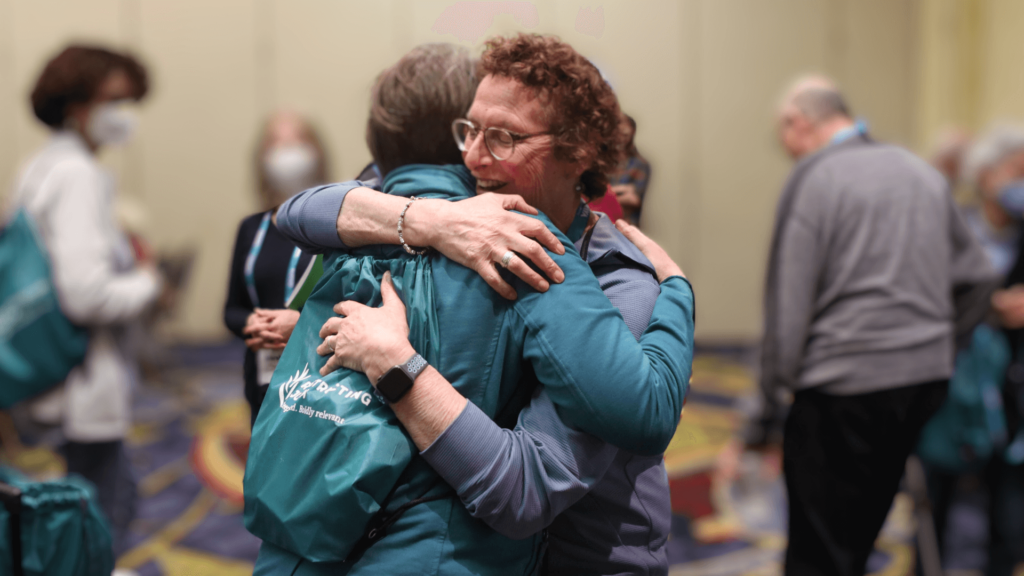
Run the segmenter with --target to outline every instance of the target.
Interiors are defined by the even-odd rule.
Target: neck
[[[563,196],[564,200],[559,200],[552,205],[547,207],[547,210],[543,210],[557,228],[564,233],[568,231],[572,224],[575,218],[577,210],[582,199],[582,195],[574,191],[572,194]]]
[[[819,149],[830,143],[837,133],[843,130],[851,128],[855,126],[855,122],[851,119],[847,117],[840,116],[822,122],[819,126],[817,130],[819,137]]]

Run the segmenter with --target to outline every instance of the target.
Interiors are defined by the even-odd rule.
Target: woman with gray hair
[[[1018,222],[1022,214],[1010,215],[1000,201],[1000,193],[1006,185],[1024,175],[1024,129],[1012,125],[1005,124],[995,126],[978,138],[966,153],[963,164],[963,179],[968,186],[976,192],[979,203],[977,207],[965,210],[965,219],[987,254],[993,267],[1002,275],[1006,275],[1016,259],[1020,233]]]

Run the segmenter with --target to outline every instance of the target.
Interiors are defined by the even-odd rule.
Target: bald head
[[[808,76],[799,79],[790,86],[781,102],[779,115],[780,123],[780,139],[790,156],[797,159],[824,146],[838,130],[853,124],[849,111],[842,94],[834,82],[824,76]]]

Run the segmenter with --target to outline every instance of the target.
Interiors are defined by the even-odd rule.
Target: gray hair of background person
[[[1001,123],[990,128],[984,133],[969,147],[963,160],[962,179],[964,183],[973,189],[977,189],[979,182],[985,171],[995,167],[1001,162],[1013,154],[1024,150],[1024,128],[1013,124]]]
[[[813,123],[818,123],[838,116],[845,117],[850,117],[849,109],[841,92],[834,82],[823,76],[812,75],[802,77],[794,81],[787,93],[787,97],[803,116]]]
[[[809,121],[816,123],[839,116],[850,117],[849,110],[841,93],[835,88],[814,87],[802,90],[793,97],[793,103]]]
[[[444,43],[419,45],[378,76],[371,95],[371,105],[366,135],[367,145],[382,174],[411,162],[442,164],[460,164],[463,158],[451,132],[451,122],[466,115],[472,104],[479,81],[476,72],[476,63],[466,48]]]

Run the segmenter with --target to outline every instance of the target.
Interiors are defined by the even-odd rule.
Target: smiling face
[[[583,170],[582,164],[563,161],[555,157],[552,135],[541,135],[517,141],[512,155],[507,160],[497,161],[488,150],[480,133],[475,139],[466,142],[463,160],[477,181],[477,193],[490,192],[521,195],[526,201],[543,212],[563,231],[569,228],[578,206],[580,195],[575,189]],[[551,106],[533,90],[512,79],[505,77],[488,75],[481,81],[467,118],[483,129],[490,127],[503,128],[517,134],[534,134],[549,131],[550,125],[546,112]]]

